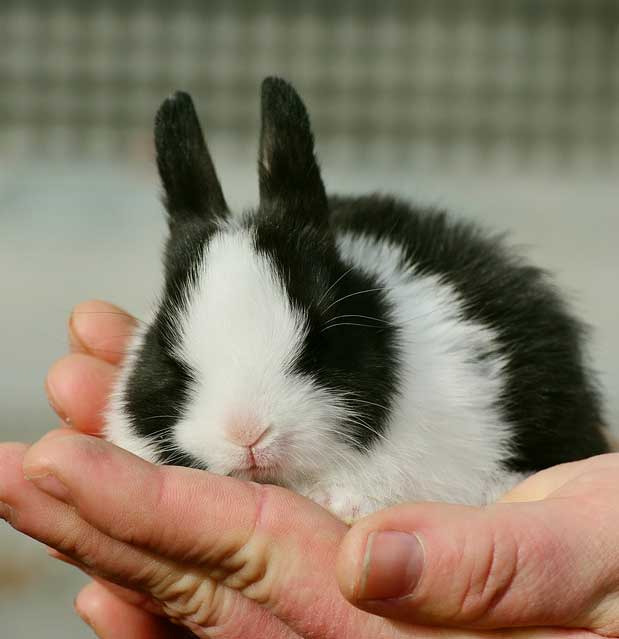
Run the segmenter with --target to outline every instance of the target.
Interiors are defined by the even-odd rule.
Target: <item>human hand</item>
[[[281,489],[257,486],[188,469],[154,467],[108,444],[64,430],[50,435],[30,450],[18,444],[0,447],[0,498],[13,508],[6,514],[16,528],[52,546],[98,580],[79,595],[77,606],[103,639],[122,636],[134,639],[186,636],[164,619],[174,619],[202,637],[271,637],[354,638],[447,637],[481,637],[481,633],[432,630],[379,619],[351,608],[340,595],[333,574],[335,556],[347,528],[313,503]],[[73,342],[79,352],[58,363],[50,372],[49,387],[59,411],[79,430],[96,434],[100,429],[99,408],[103,406],[125,338],[132,322],[112,307],[96,305],[94,309],[78,308],[73,317]],[[593,635],[579,631],[535,630],[535,637],[584,637]],[[55,498],[53,489],[43,483],[48,472],[59,478],[69,493]],[[482,634],[488,637],[532,636],[531,630]],[[23,468],[33,476],[31,483],[23,479]]]
[[[536,625],[587,628],[604,637],[619,637],[619,506],[617,500],[619,485],[619,454],[609,454],[548,469],[528,478],[496,504],[483,508],[438,504],[405,504],[375,514],[357,523],[344,538],[338,560],[338,579],[345,597],[360,608],[387,617],[418,624],[475,628],[515,627]],[[384,545],[378,533],[386,533]]]

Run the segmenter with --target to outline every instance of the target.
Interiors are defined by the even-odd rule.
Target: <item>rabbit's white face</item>
[[[198,271],[195,289],[180,320],[181,341],[178,355],[194,372],[196,381],[183,417],[174,428],[174,443],[206,464],[212,472],[272,480],[316,469],[336,444],[334,433],[339,414],[337,398],[295,367],[303,352],[309,326],[308,319],[300,308],[294,308],[278,273],[267,257],[257,253],[250,231],[245,229],[216,235],[211,241]]]
[[[309,327],[308,319],[301,309],[292,305],[280,276],[268,257],[257,252],[251,230],[231,226],[215,234],[194,267],[194,274],[185,294],[185,301],[175,314],[175,345],[171,353],[190,373],[182,407],[163,441],[140,436],[126,411],[127,386],[141,360],[135,355],[128,358],[127,369],[119,383],[108,418],[107,435],[110,440],[152,461],[173,462],[190,457],[193,465],[206,468],[215,473],[278,483],[296,476],[315,475],[342,455],[342,443],[336,437],[337,424],[345,417],[344,406],[335,394],[298,369]],[[139,351],[145,348],[144,339],[139,337],[133,349]]]

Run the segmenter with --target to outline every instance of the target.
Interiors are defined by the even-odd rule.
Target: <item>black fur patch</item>
[[[184,92],[177,92],[164,101],[157,113],[155,120],[155,143],[157,154],[157,164],[164,191],[164,200],[171,224],[198,218],[203,219],[208,216],[224,216],[228,210],[219,181],[216,174],[191,97]]]
[[[214,229],[209,223],[196,221],[177,226],[167,242],[165,256],[165,284],[163,297],[154,321],[146,333],[142,347],[125,389],[123,404],[136,433],[157,446],[161,453],[161,462],[179,465],[206,467],[203,463],[187,453],[169,450],[172,440],[171,432],[174,426],[183,416],[189,393],[196,384],[195,376],[189,366],[175,355],[175,349],[181,343],[177,330],[177,319],[183,311],[188,291],[195,281],[196,274],[195,269],[200,260],[204,249]]]
[[[137,434],[148,441],[154,443],[160,452],[160,462],[165,463],[173,463],[177,465],[194,465],[190,455],[168,449],[172,441],[171,431],[173,427],[182,416],[190,387],[195,382],[189,369],[170,352],[169,344],[170,336],[166,327],[168,323],[163,309],[146,335],[142,348],[125,390],[123,400],[126,411]]]
[[[307,112],[302,101],[291,85],[279,78],[269,77],[263,81],[261,91],[261,109],[262,119],[258,167],[261,204],[276,208],[285,207],[289,215],[301,217],[309,222],[326,226],[328,222],[327,198],[314,152],[314,141]]]
[[[584,328],[570,313],[542,270],[529,265],[509,251],[500,237],[487,235],[476,226],[451,219],[442,211],[418,209],[391,197],[370,196],[359,198],[335,198],[331,200],[333,229],[362,233],[394,243],[404,249],[407,263],[415,264],[419,273],[436,274],[449,281],[461,295],[467,316],[493,329],[498,336],[501,352],[507,359],[507,384],[497,406],[515,431],[515,452],[506,465],[514,471],[532,471],[606,452],[608,445],[602,432],[603,420],[600,398],[583,354]]]
[[[389,302],[374,279],[357,271],[348,269],[340,260],[335,249],[332,234],[326,230],[288,221],[292,216],[261,210],[255,218],[249,217],[248,223],[255,231],[257,250],[266,255],[277,270],[292,302],[308,319],[308,332],[301,357],[296,363],[296,370],[312,378],[321,386],[345,398],[354,416],[347,422],[338,426],[343,442],[366,451],[376,439],[384,435],[397,387],[399,364],[397,344],[398,330],[388,321],[391,314]]]

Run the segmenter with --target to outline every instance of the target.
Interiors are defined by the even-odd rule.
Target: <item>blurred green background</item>
[[[32,441],[55,423],[42,392],[46,367],[65,350],[65,321],[74,303],[93,296],[109,299],[142,316],[161,282],[159,256],[165,230],[152,156],[151,125],[158,104],[176,88],[193,93],[229,203],[239,208],[256,201],[255,163],[259,117],[259,85],[264,75],[279,74],[294,82],[307,103],[315,128],[318,151],[329,190],[342,192],[393,191],[509,231],[525,253],[554,272],[575,307],[593,327],[592,356],[608,398],[608,419],[615,426],[619,421],[618,253],[619,225],[619,2],[615,0],[498,0],[268,1],[164,2],[0,1],[0,278],[5,310],[0,338],[0,402],[4,410],[0,438]],[[84,579],[47,558],[42,550],[2,526],[0,530],[0,637],[82,638],[92,636],[71,611],[71,600]]]

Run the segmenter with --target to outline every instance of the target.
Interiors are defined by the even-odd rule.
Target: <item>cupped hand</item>
[[[0,500],[6,504],[0,513],[18,530],[54,548],[56,553],[94,577],[94,581],[78,596],[77,607],[102,639],[121,637],[160,639],[186,636],[187,629],[199,637],[236,638],[388,639],[438,637],[596,637],[584,630],[535,630],[483,632],[433,629],[378,617],[349,605],[340,592],[334,568],[340,546],[339,570],[341,590],[360,606],[357,569],[363,554],[363,521],[349,533],[347,527],[312,502],[277,487],[261,486],[186,468],[156,467],[87,433],[97,434],[101,426],[100,414],[133,321],[119,309],[100,303],[89,303],[78,307],[72,317],[71,331],[74,353],[54,366],[47,381],[50,397],[59,414],[74,428],[55,431],[30,448],[15,443],[0,446]],[[432,555],[426,547],[425,575]],[[420,505],[432,509],[444,506]]]
[[[483,509],[443,504],[405,504],[379,512],[357,523],[343,540],[338,561],[338,578],[347,600],[362,609],[386,617],[418,624],[475,628],[517,627],[534,625],[586,628],[604,637],[619,637],[619,455],[615,453],[558,466],[533,475],[496,503]]]

